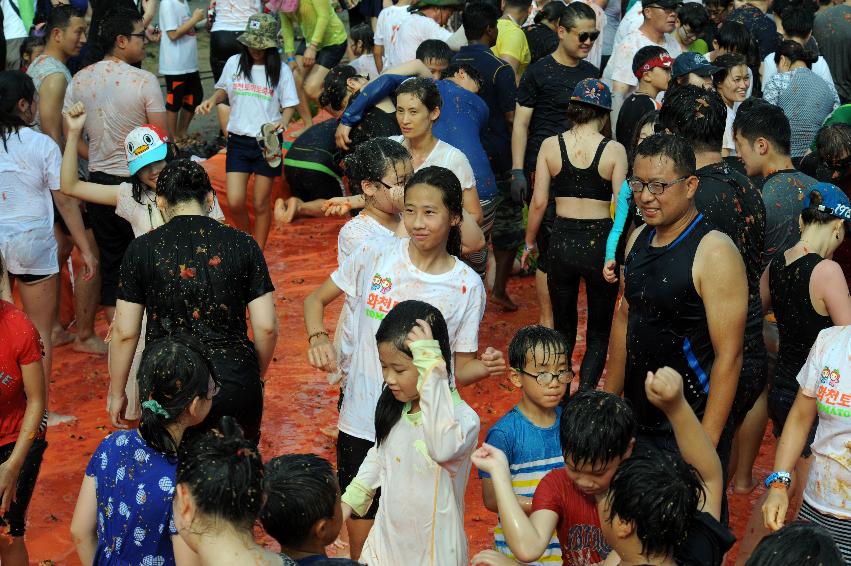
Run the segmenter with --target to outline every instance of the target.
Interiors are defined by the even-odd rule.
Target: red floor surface
[[[273,232],[266,250],[266,256],[276,289],[277,307],[281,330],[275,357],[267,377],[261,449],[266,459],[287,452],[313,452],[335,461],[334,443],[319,430],[335,426],[337,391],[326,383],[325,376],[309,367],[306,357],[306,339],[302,319],[302,301],[335,267],[337,233],[343,222],[338,220],[300,221],[277,234]],[[76,422],[51,428],[48,434],[49,446],[30,509],[27,540],[32,562],[51,560],[58,564],[78,564],[69,532],[69,525],[76,497],[86,464],[95,447],[110,430],[105,404],[108,378],[106,359],[76,353],[65,345],[56,351],[51,389],[52,409],[60,413],[76,415]],[[504,313],[489,305],[480,330],[480,347],[494,346],[504,352],[516,328],[537,321],[533,277],[511,279],[509,291],[521,308],[516,313]],[[482,439],[490,426],[516,402],[518,394],[505,377],[485,381],[462,391],[462,395],[480,415],[482,422]],[[469,484],[466,500],[466,525],[471,554],[489,546],[496,516],[483,508],[478,479],[472,478]],[[755,494],[731,497],[733,529],[741,537]],[[764,446],[756,469],[758,477],[764,477],[770,464],[767,457],[774,449]],[[338,299],[327,312],[326,323],[330,332],[336,322],[341,304]],[[581,336],[573,362],[577,366],[584,347]],[[101,335],[105,335],[106,325],[102,319],[98,327]]]

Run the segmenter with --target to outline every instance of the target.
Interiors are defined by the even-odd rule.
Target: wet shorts
[[[316,64],[329,69],[333,68],[339,64],[346,52],[347,46],[347,41],[337,45],[327,46],[318,50],[316,54]],[[306,40],[301,40],[296,50],[296,55],[303,56],[306,49]]]
[[[179,75],[165,75],[166,91],[166,110],[170,112],[177,112],[182,108],[187,111],[193,112],[203,99],[203,88],[201,82],[200,75],[198,71]]]
[[[265,159],[259,144],[255,138],[229,133],[227,140],[226,167],[226,172],[252,173],[263,176],[273,178],[281,175],[282,167],[279,163],[277,168],[272,168]]]
[[[6,514],[0,518],[0,526],[9,526],[8,534],[14,537],[22,537],[25,533],[26,512],[33,493],[47,443],[45,439],[35,439],[27,454],[18,477],[15,498]],[[16,444],[13,442],[0,447],[0,462],[4,462],[9,458]]]
[[[515,203],[511,197],[510,190],[511,174],[507,173],[496,177],[498,192],[495,198],[495,204],[496,208],[492,233],[492,242],[495,250],[516,252],[523,244],[525,233],[523,225],[522,206]]]
[[[346,434],[340,430],[337,441],[337,469],[339,486],[343,492],[357,475],[358,471],[370,448],[374,446],[373,442]],[[380,494],[380,487],[375,493],[372,504],[366,514],[362,517],[353,514],[351,518],[374,520],[378,509]]]

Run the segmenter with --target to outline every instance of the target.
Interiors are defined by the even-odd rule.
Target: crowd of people
[[[50,376],[57,346],[108,357],[107,411],[113,428],[86,465],[70,529],[78,556],[84,564],[511,565],[723,564],[734,543],[727,495],[765,487],[738,548],[737,565],[834,565],[851,562],[851,381],[840,376],[851,371],[851,198],[851,0],[573,0],[348,0],[216,0],[194,9],[184,0],[2,0],[4,70],[0,72],[0,547],[2,565],[27,565],[26,514],[50,437],[48,427],[74,418],[51,411]],[[305,358],[339,390],[335,464],[314,454],[260,455],[265,381],[280,334],[273,285],[263,252],[271,230],[325,216],[345,217],[327,279],[304,299]],[[538,324],[517,328],[505,353],[479,340],[486,307],[513,313],[507,282],[516,274],[534,275]],[[481,418],[465,400],[471,384],[508,379],[520,401],[480,438]],[[495,513],[492,547],[469,557],[463,503],[472,474],[480,478],[483,505]],[[197,149],[195,115],[216,116],[207,132],[225,154],[226,202],[220,203]],[[754,465],[770,420],[776,442],[772,474],[755,479]],[[71,271],[74,332],[60,322],[61,269]],[[199,67],[198,33],[209,33],[213,89],[205,94]],[[158,74],[142,69],[150,42],[159,43]],[[343,305],[333,332],[325,323],[326,309],[341,296]],[[272,203],[273,181],[283,175],[289,195]],[[110,325],[106,338],[94,331],[101,309]],[[280,550],[257,542],[257,522]],[[583,305],[587,306],[587,329],[578,328]]]

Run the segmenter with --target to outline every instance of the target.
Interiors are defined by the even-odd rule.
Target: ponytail
[[[813,64],[818,60],[818,54],[806,48],[797,42],[792,40],[785,40],[781,42],[774,55],[775,64],[779,64],[780,58],[785,56],[790,62],[790,64],[800,61],[805,63],[807,67],[811,69]]]
[[[458,221],[453,225],[450,228],[446,245],[446,250],[450,255],[461,256],[461,231],[460,226],[463,219],[463,204],[462,188],[458,178],[451,170],[437,166],[428,166],[421,169],[412,176],[405,188],[406,193],[413,186],[420,184],[429,185],[441,192],[443,204],[448,209],[450,222]]]

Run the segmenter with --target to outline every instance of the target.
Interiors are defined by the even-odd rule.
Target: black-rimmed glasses
[[[667,182],[657,181],[645,182],[640,179],[634,177],[628,180],[628,185],[634,194],[641,194],[645,188],[653,195],[661,195],[669,187],[689,178],[689,175]]]

